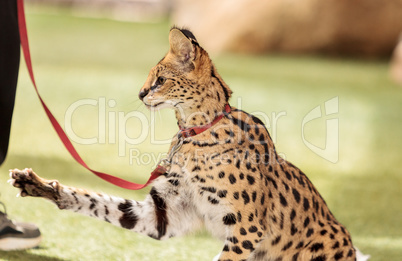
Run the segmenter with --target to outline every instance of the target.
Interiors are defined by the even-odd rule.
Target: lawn
[[[354,243],[362,252],[370,254],[375,261],[401,260],[402,254],[402,204],[397,200],[402,200],[402,89],[388,80],[388,61],[371,61],[303,56],[252,56],[228,54],[212,57],[218,70],[234,92],[231,104],[262,117],[277,145],[278,152],[303,170],[317,187],[335,215],[351,232]],[[62,125],[72,129],[76,137],[74,144],[89,166],[137,182],[144,182],[152,169],[156,158],[168,149],[167,141],[178,131],[172,111],[151,114],[136,97],[151,67],[168,51],[168,37],[169,23],[141,24],[73,16],[68,10],[56,10],[27,6],[27,18],[31,49],[37,82],[44,99]],[[0,169],[0,200],[6,203],[9,214],[13,219],[37,223],[43,233],[43,241],[39,248],[26,251],[0,252],[0,260],[41,260],[48,261],[71,260],[211,260],[220,250],[222,244],[202,231],[183,237],[161,242],[76,214],[58,210],[52,204],[39,199],[15,197],[17,191],[6,183],[9,169],[31,167],[39,174],[50,179],[57,179],[64,184],[85,188],[137,200],[143,199],[147,191],[127,191],[108,184],[94,176],[74,162],[58,139],[36,97],[22,61],[12,129],[10,151],[5,163]],[[308,148],[302,137],[317,147],[324,148],[326,143],[331,144],[332,155],[339,156],[331,161]],[[322,116],[302,126],[303,120],[316,106],[321,106]],[[339,125],[339,134],[327,138],[325,125],[331,120]],[[338,100],[336,114],[325,115],[324,104],[334,98]],[[137,116],[130,118],[124,116],[142,114],[146,120]],[[71,113],[72,108],[79,103],[79,107]]]

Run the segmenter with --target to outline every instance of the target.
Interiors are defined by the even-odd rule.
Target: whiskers
[[[162,123],[163,119],[161,115],[161,111],[160,110],[156,111],[158,112],[159,119]]]
[[[144,104],[138,97],[134,97],[131,101],[124,104],[121,108],[126,111],[138,111],[142,112],[146,111],[146,108]]]

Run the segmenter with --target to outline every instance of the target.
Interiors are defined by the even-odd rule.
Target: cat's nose
[[[142,102],[144,98],[149,92],[149,89],[145,89],[145,90],[140,91],[139,96],[139,98]]]

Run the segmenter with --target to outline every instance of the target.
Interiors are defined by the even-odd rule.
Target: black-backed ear
[[[195,51],[194,47],[192,43],[179,29],[173,28],[170,32],[169,34],[170,52],[177,57],[178,60],[183,63],[187,63],[193,61],[195,57]]]

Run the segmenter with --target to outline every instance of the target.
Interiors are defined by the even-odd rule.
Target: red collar
[[[226,104],[225,107],[225,111],[219,115],[210,123],[206,125],[193,127],[189,128],[183,128],[179,126],[180,127],[180,131],[179,135],[180,135],[184,138],[191,137],[201,133],[205,131],[214,125],[223,117],[225,112],[229,113],[231,112],[231,108],[229,104]]]

